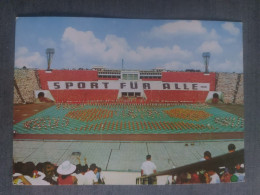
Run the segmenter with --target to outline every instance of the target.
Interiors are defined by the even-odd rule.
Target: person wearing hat
[[[58,181],[58,185],[70,185],[77,184],[77,179],[76,177],[71,175],[76,169],[76,166],[72,164],[68,161],[64,161],[57,169],[57,173],[59,174],[58,180],[56,181]]]

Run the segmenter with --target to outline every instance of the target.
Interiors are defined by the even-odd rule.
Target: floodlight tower
[[[48,66],[47,70],[50,71],[51,69],[50,68],[53,57],[55,52],[54,48],[47,48],[46,51],[47,60]]]
[[[208,69],[210,56],[210,52],[203,52],[202,56],[204,60],[205,68],[205,73],[209,73]]]

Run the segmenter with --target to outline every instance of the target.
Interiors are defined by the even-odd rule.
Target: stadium
[[[82,69],[78,70],[40,70],[23,68],[14,70],[14,161],[26,162],[31,161],[35,163],[49,161],[58,165],[65,160],[75,162],[77,156],[86,156],[89,163],[97,163],[102,169],[107,180],[106,184],[135,184],[135,179],[140,176],[140,166],[146,154],[150,154],[157,167],[158,172],[198,162],[203,156],[203,151],[210,150],[215,157],[227,153],[227,146],[231,143],[235,143],[237,149],[244,149],[243,88],[243,74],[235,73],[200,72],[195,70],[177,71],[171,71],[159,68],[150,70],[111,70],[100,66],[87,70]],[[41,103],[35,103],[41,92],[49,102]],[[158,177],[158,184],[165,184],[165,178]],[[120,182],[122,177],[129,178]]]

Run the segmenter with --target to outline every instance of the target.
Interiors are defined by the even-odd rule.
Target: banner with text
[[[99,81],[48,81],[48,86],[49,90],[93,90],[97,89],[116,90],[121,90],[123,89],[124,91],[129,90],[133,91],[134,90],[178,90],[199,91],[209,91],[210,89],[210,84],[208,83],[201,83],[179,82],[172,82],[150,81],[130,81],[112,80],[114,81],[108,80],[101,80]]]

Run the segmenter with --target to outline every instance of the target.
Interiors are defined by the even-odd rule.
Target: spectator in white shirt
[[[98,166],[97,168],[96,164],[91,164],[89,170],[84,176],[84,181],[81,183],[84,185],[89,185],[98,184],[98,180],[96,176],[96,174],[98,171]]]
[[[146,161],[142,163],[141,170],[141,176],[149,176],[156,173],[156,166],[151,160],[151,155],[147,155],[146,157]],[[148,184],[154,184],[156,181],[156,176],[154,177],[148,177]]]

